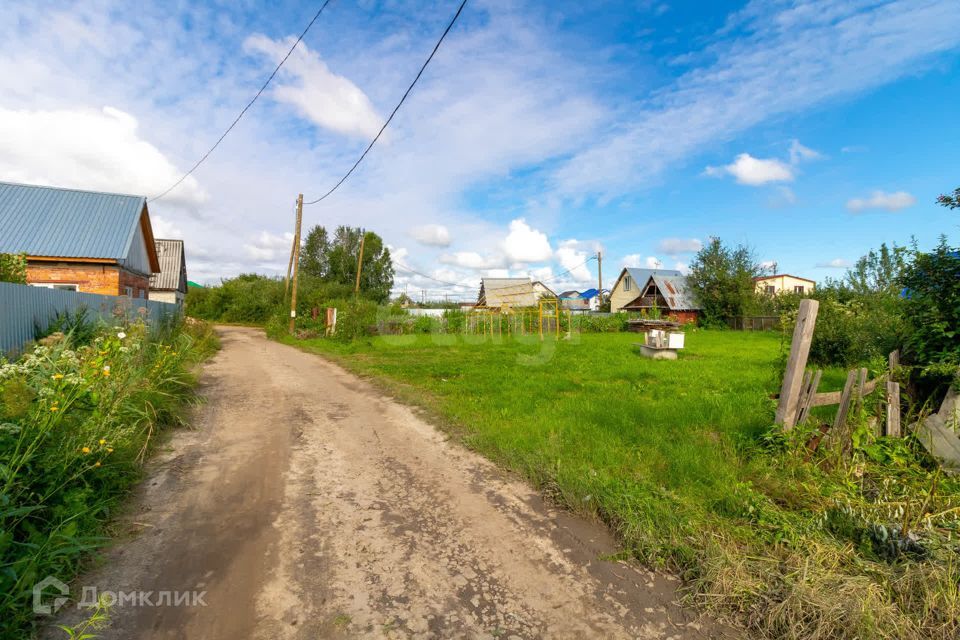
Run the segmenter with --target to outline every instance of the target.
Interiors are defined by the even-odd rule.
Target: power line
[[[445,285],[459,287],[469,287],[475,285],[460,284],[444,281],[433,277],[415,270],[399,263],[394,262],[394,265],[401,270],[407,272],[411,273]]]
[[[213,145],[182,177],[162,193],[148,200],[148,202],[153,202],[162,198],[178,186],[188,177],[207,159],[237,124],[247,111],[257,100],[265,90],[322,13],[331,0],[325,0],[319,9],[296,40],[289,50],[257,92]]]
[[[456,22],[465,6],[467,0],[462,0],[455,14],[437,42],[432,51],[392,112],[376,135],[353,165],[339,181],[328,191],[321,196],[303,204],[310,205],[320,202],[329,196],[341,186],[360,164],[381,136],[413,89],[438,50],[445,38]]]

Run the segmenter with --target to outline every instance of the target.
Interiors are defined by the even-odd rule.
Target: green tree
[[[912,359],[917,363],[925,366],[929,372],[951,378],[955,376],[957,367],[960,363],[960,248],[947,246],[946,237],[942,237],[937,247],[930,253],[915,251],[912,263],[904,272],[903,281],[909,328],[906,346]]]
[[[751,310],[754,305],[756,298],[754,278],[763,273],[763,268],[757,263],[751,250],[742,244],[734,248],[727,247],[719,238],[714,237],[697,253],[690,266],[690,273],[687,279],[688,285],[698,299],[701,309],[701,318],[704,325],[711,326],[724,325],[727,317],[743,315]]]
[[[20,284],[26,284],[27,268],[27,263],[25,254],[4,254],[0,253],[0,282],[10,282]]]
[[[901,289],[900,282],[902,274],[907,262],[907,249],[894,244],[892,248],[883,243],[878,250],[870,250],[866,255],[862,256],[846,274],[846,284],[854,294],[861,295],[872,293],[896,293]]]
[[[320,278],[326,277],[329,270],[329,260],[330,244],[327,232],[323,226],[315,225],[308,233],[300,251],[300,267],[301,273]]]
[[[955,209],[960,208],[960,187],[954,190],[953,194],[941,194],[937,199],[937,203],[950,209]]]
[[[355,285],[361,240],[363,238],[364,247],[360,283],[360,292],[366,297],[379,302],[386,301],[393,285],[394,271],[389,251],[378,234],[356,227],[339,226],[335,231],[327,253],[327,261],[328,269],[326,279],[337,284]]]

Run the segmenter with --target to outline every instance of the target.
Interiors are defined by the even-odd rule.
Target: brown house
[[[27,254],[27,281],[29,285],[144,299],[148,297],[151,275],[161,272],[146,201],[144,197],[0,182],[0,253]]]
[[[687,286],[686,277],[682,275],[672,275],[652,274],[643,288],[638,290],[641,294],[621,308],[625,311],[631,311],[651,313],[660,313],[664,318],[684,324],[696,322],[700,311],[699,305]]]

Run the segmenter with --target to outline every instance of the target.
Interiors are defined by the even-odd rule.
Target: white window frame
[[[79,285],[75,283],[28,283],[29,285],[34,287],[79,292]]]
[[[632,280],[631,276],[627,275],[624,279],[624,291],[631,291],[632,285],[631,280],[632,282]]]
[[[133,294],[134,292],[133,287],[127,286],[126,285],[124,289],[125,291],[125,295],[130,298],[133,298]]]

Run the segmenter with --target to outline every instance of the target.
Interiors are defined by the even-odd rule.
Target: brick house
[[[148,298],[151,275],[161,272],[146,201],[144,197],[0,182],[0,253],[27,254],[27,281],[29,285],[144,299]]]

